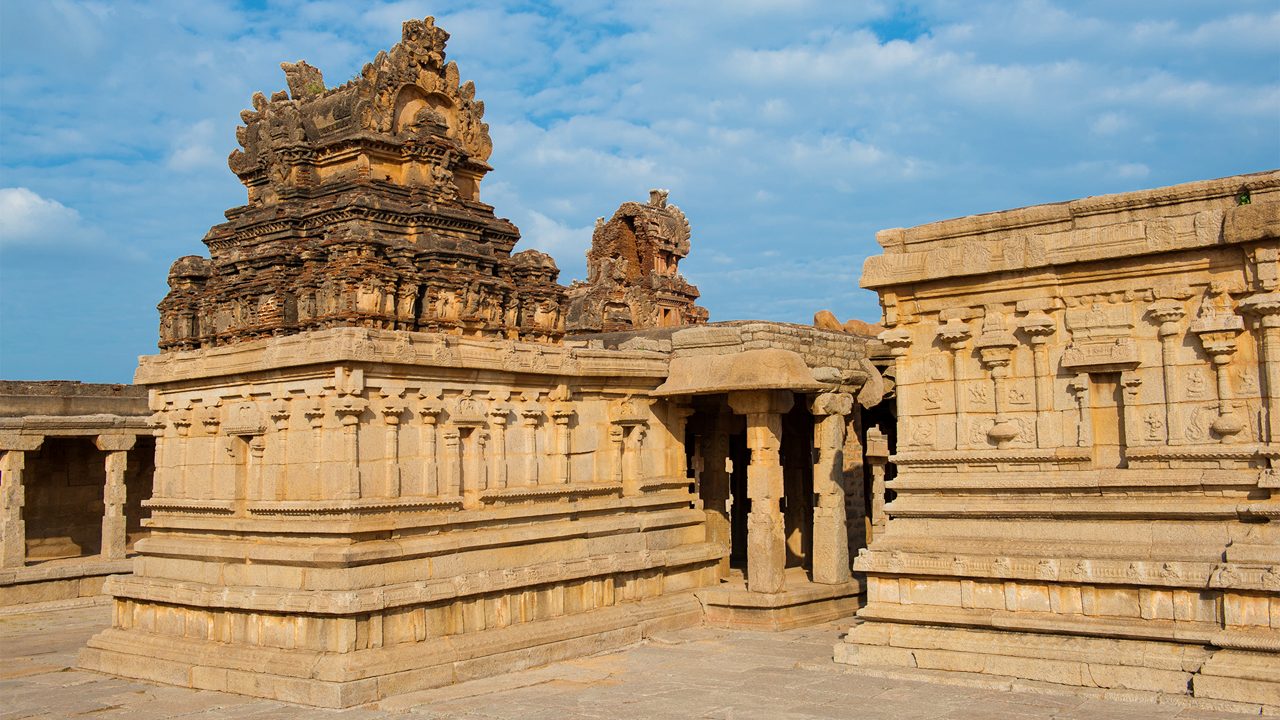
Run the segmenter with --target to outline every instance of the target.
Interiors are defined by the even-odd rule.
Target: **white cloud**
[[[225,153],[220,153],[214,149],[214,143],[221,139],[225,145],[225,138],[217,138],[215,132],[216,125],[212,119],[203,119],[191,125],[176,138],[166,163],[169,168],[182,172],[201,171],[215,171],[220,168],[225,168]]]
[[[872,321],[879,314],[875,296],[854,287],[863,254],[875,251],[874,230],[999,209],[1264,169],[1279,156],[1280,81],[1275,76],[1280,15],[1272,0],[1237,0],[1230,4],[1041,0],[989,1],[919,0],[904,15],[901,3],[800,0],[651,0],[559,0],[545,2],[457,2],[437,22],[452,34],[447,53],[485,102],[495,149],[481,196],[523,230],[520,246],[553,252],[566,282],[581,272],[593,221],[654,187],[668,187],[694,227],[692,255],[682,264],[716,319],[762,316],[805,323],[819,307]],[[244,190],[225,166],[238,116],[253,92],[284,89],[279,63],[306,58],[336,87],[399,38],[401,22],[433,12],[428,0],[360,3],[286,0],[257,9],[226,1],[188,4],[179,11],[163,0],[118,3],[0,2],[0,159],[5,247],[52,245],[90,236],[96,248],[123,241],[155,260],[133,283],[86,280],[80,294],[129,293],[130,321],[152,333],[155,306],[171,258],[204,250],[199,240],[226,208],[244,203]],[[22,292],[31,270],[10,260],[2,292]],[[85,298],[68,292],[62,301],[71,332]]]
[[[83,232],[81,217],[77,211],[55,200],[45,198],[25,187],[0,188],[0,246],[41,245],[76,243],[79,235]]]

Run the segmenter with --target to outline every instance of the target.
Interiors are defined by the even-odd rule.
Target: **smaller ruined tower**
[[[586,282],[575,282],[568,290],[567,330],[574,333],[620,331],[702,324],[708,320],[708,310],[695,304],[700,292],[678,272],[678,264],[690,251],[690,225],[678,207],[667,203],[668,190],[653,189],[648,203],[627,202],[620,206],[608,222],[598,221],[587,256],[588,278]]]

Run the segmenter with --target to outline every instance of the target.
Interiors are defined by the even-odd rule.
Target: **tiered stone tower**
[[[440,331],[463,335],[553,340],[562,335],[564,289],[556,284],[558,271],[550,256],[531,250],[511,255],[520,231],[479,199],[492,145],[473,83],[460,83],[456,63],[445,63],[446,32],[429,19],[405,23],[403,41],[365,66],[357,79],[327,90],[320,71],[304,62],[283,64],[289,87],[268,99],[258,92],[236,135],[242,149],[232,152],[228,164],[248,189],[248,204],[227,212],[228,221],[211,229],[205,239],[211,259],[190,256],[179,259],[170,270],[171,291],[161,304],[161,350],[191,349],[330,327],[352,327]]]

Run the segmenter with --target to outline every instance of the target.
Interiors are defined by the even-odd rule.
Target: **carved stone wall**
[[[665,355],[350,328],[143,358],[136,380],[151,387],[157,434],[155,492],[150,501],[151,537],[139,542],[134,574],[108,583],[116,608],[113,627],[91,640],[81,663],[110,673],[328,706],[350,706],[397,693],[551,661],[637,640],[657,628],[698,623],[702,609],[689,591],[713,581],[721,550],[705,540],[705,518],[685,476],[683,414],[674,403],[646,396],[666,374]]]
[[[837,659],[854,664],[897,664],[999,674],[1060,683],[1186,694],[1246,704],[1280,706],[1280,491],[1275,464],[1280,454],[1280,299],[1276,258],[1280,238],[1280,172],[1269,172],[959,219],[877,235],[885,254],[868,259],[861,283],[880,292],[887,327],[881,338],[895,356],[899,425],[887,526],[854,564],[870,581],[863,620],[837,648]]]

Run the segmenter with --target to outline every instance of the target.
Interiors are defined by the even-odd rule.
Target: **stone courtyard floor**
[[[65,718],[149,720],[164,718],[201,719],[336,718],[349,719],[414,718],[508,718],[562,720],[574,718],[688,718],[796,720],[803,718],[854,718],[858,720],[990,719],[1139,720],[1162,718],[1238,718],[1242,715],[1171,705],[1126,702],[1032,688],[994,689],[952,684],[962,679],[941,677],[942,683],[908,680],[911,670],[888,677],[833,664],[830,651],[849,621],[779,633],[735,631],[700,628],[674,632],[621,651],[438,690],[403,695],[369,706],[342,711],[320,710],[220,693],[183,689],[120,679],[73,669],[77,651],[91,635],[109,623],[109,608],[100,605],[86,608],[0,616],[0,718]]]

